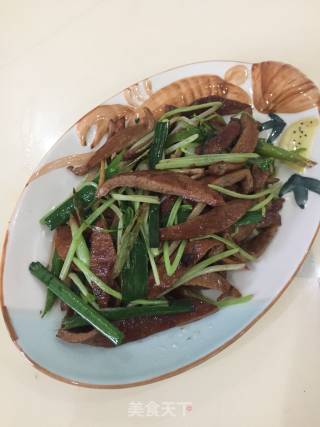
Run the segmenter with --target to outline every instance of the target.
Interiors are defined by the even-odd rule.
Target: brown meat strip
[[[279,198],[274,200],[274,201],[270,203],[266,210],[266,214],[264,217],[257,225],[258,228],[265,228],[274,225],[280,226],[281,224],[281,217],[279,213],[279,212],[282,208],[284,202],[284,198]]]
[[[170,328],[191,322],[213,313],[218,310],[216,306],[197,300],[193,300],[194,311],[187,313],[182,313],[166,315],[155,315],[147,317],[138,317],[112,322],[125,334],[124,343],[141,339],[153,334],[166,330]],[[108,347],[112,347],[113,345],[111,341],[95,330],[92,330],[88,332],[76,332],[60,329],[58,332],[57,337],[67,342],[74,343],[79,343],[97,346]]]
[[[162,228],[160,231],[161,240],[181,240],[204,236],[214,233],[218,233],[226,230],[246,213],[252,206],[254,202],[250,200],[232,200],[224,205],[217,207],[206,213],[195,218],[191,219],[184,223],[168,227]]]
[[[77,175],[84,175],[91,169],[100,164],[101,160],[110,157],[113,153],[118,153],[124,149],[127,148],[137,141],[149,132],[153,126],[153,119],[151,113],[149,112],[150,119],[143,123],[133,126],[119,130],[111,137],[107,140],[105,144],[97,150],[92,155],[85,165],[71,169]]]
[[[253,179],[253,189],[254,193],[256,193],[262,190],[267,184],[269,177],[269,173],[265,171],[264,171],[259,167],[257,165],[253,165],[251,171]]]
[[[237,170],[218,177],[211,177],[211,178],[207,176],[199,181],[218,185],[224,187],[229,187],[241,181],[242,192],[246,194],[253,192],[253,178],[251,173],[249,169],[244,168],[244,169]]]
[[[209,251],[214,250],[219,250],[224,248],[224,245],[220,242],[214,239],[204,239],[200,240],[196,240],[188,242],[186,246],[182,260],[183,265],[188,266],[194,265],[202,259]]]
[[[229,292],[232,286],[228,280],[217,272],[212,272],[214,273],[210,273],[199,276],[192,279],[186,284],[188,285],[199,286],[210,289],[214,289],[223,292],[221,293],[225,293]]]
[[[98,230],[94,230],[91,235],[91,244],[90,253],[91,257],[90,262],[90,267],[93,273],[110,286],[112,287],[112,273],[116,258],[116,254],[110,234]],[[98,287],[96,284],[92,283],[91,285],[93,292],[96,297],[98,304],[103,308],[107,307],[110,296]],[[101,219],[95,225],[102,228],[106,226],[105,220]]]
[[[244,167],[244,163],[230,163],[221,161],[211,165],[208,167],[207,172],[212,175],[216,175],[220,176],[224,175],[229,172],[235,171],[243,168]]]
[[[221,102],[224,104],[216,111],[221,115],[228,115],[235,114],[240,112],[245,111],[251,112],[252,110],[250,105],[248,104],[242,103],[238,101],[223,98],[223,97],[212,95],[213,96],[203,97],[198,99],[194,101],[192,105],[203,104],[203,103],[214,102]]]
[[[261,256],[264,252],[274,237],[277,232],[278,228],[278,226],[277,225],[273,225],[263,230],[255,237],[248,241],[244,243],[243,248],[244,249],[257,258]]]
[[[126,173],[117,175],[105,182],[98,191],[98,197],[103,197],[115,188],[120,187],[132,187],[155,192],[174,195],[198,202],[202,202],[212,206],[224,204],[224,201],[221,195],[200,182],[196,181],[185,175],[173,172],[147,171],[141,171],[139,172]]]
[[[72,239],[71,231],[69,226],[67,225],[61,225],[56,228],[56,230],[54,240],[54,245],[57,252],[57,253],[61,259],[65,259],[66,256],[70,246]]]
[[[257,144],[259,132],[258,127],[256,122],[250,114],[244,113],[241,117],[240,121],[241,121],[242,132],[238,141],[232,150],[233,153],[254,152]]]
[[[232,241],[233,239],[235,243],[239,243],[249,238],[255,229],[256,228],[256,224],[246,224],[244,225],[240,225],[238,228],[236,233],[232,235]]]
[[[241,132],[240,120],[236,119],[232,119],[217,135],[210,139],[203,145],[202,152],[204,154],[213,154],[220,153],[231,147],[233,143],[237,140]]]

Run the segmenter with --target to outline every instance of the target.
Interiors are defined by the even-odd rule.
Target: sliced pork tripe
[[[54,245],[56,250],[59,257],[64,260],[67,254],[72,241],[72,237],[71,230],[69,226],[70,225],[61,225],[56,228],[56,230],[54,238]]]
[[[241,169],[245,166],[244,163],[232,163],[221,161],[210,165],[207,169],[207,173],[211,175],[215,175],[220,176],[224,175],[229,172],[235,171]]]
[[[93,273],[112,288],[112,274],[116,258],[116,254],[111,236],[110,234],[105,232],[103,229],[106,225],[105,220],[101,218],[96,224],[96,229],[92,232],[90,242],[91,240],[90,255],[91,255],[90,262],[90,267]],[[102,290],[95,284],[91,282],[91,287],[99,305],[103,308],[108,307],[109,298],[110,296]]]
[[[241,182],[242,192],[246,194],[253,192],[253,178],[251,173],[249,169],[245,168],[243,169],[237,170],[226,174],[222,176],[215,177],[208,175],[200,180],[200,182],[204,182],[207,184],[213,184],[218,185],[222,187],[230,187],[235,184]]]
[[[187,313],[183,313],[163,315],[153,315],[146,317],[138,317],[112,322],[120,331],[124,333],[124,343],[135,341],[176,326],[183,325],[201,318],[217,311],[219,309],[211,304],[193,299],[193,311]],[[77,332],[61,329],[58,332],[57,337],[65,341],[72,343],[79,343],[97,346],[108,347],[112,347],[113,346],[112,342],[95,329],[87,332]]]
[[[182,264],[185,266],[190,266],[195,264],[201,260],[209,251],[211,256],[217,253],[222,252],[224,248],[224,244],[214,239],[202,239],[200,240],[195,240],[188,242],[185,249],[184,254],[182,258]]]
[[[203,145],[202,150],[202,154],[213,154],[220,153],[231,147],[233,143],[237,140],[241,132],[241,127],[239,119],[231,119],[227,126],[224,127],[217,135],[210,139]]]
[[[225,231],[245,214],[253,205],[255,201],[249,200],[232,200],[224,205],[214,208],[209,212],[189,220],[184,223],[172,226],[161,228],[160,235],[161,240],[182,240],[195,238]]]
[[[246,113],[242,113],[240,121],[242,130],[240,137],[235,145],[232,150],[233,153],[249,153],[254,152],[258,141],[259,132],[257,123],[252,116]]]
[[[277,225],[273,225],[269,227],[262,230],[258,235],[254,237],[250,240],[244,243],[243,248],[251,254],[257,258],[261,256],[265,251],[276,234],[279,227]]]
[[[211,189],[205,184],[198,181],[194,180],[187,176],[176,172],[148,171],[141,171],[137,172],[120,174],[106,181],[99,189],[97,193],[98,197],[103,197],[117,187],[128,187],[137,188],[158,193],[180,196],[184,198],[192,201],[205,203],[211,206],[215,206],[224,204],[224,201],[221,195]]]
[[[87,162],[87,163],[82,166],[72,169],[73,173],[77,175],[85,175],[89,171],[100,164],[101,161],[108,158],[113,154],[119,153],[121,151],[128,148],[133,144],[144,136],[153,129],[154,122],[153,118],[150,112],[146,109],[146,119],[144,123],[139,124],[122,129],[118,130],[117,132],[106,141],[104,145],[94,152]]]
[[[221,102],[222,104],[217,111],[220,115],[227,115],[236,114],[243,111],[247,111],[248,113],[252,113],[252,109],[250,105],[246,103],[240,102],[236,100],[231,99],[227,99],[223,97],[215,95],[211,95],[211,96],[204,97],[196,99],[191,105],[195,105],[202,104],[210,102]]]
[[[215,290],[220,291],[222,296],[227,296],[240,297],[241,294],[223,275],[216,272],[211,272],[213,273],[204,274],[194,278],[189,281],[186,285],[199,286],[203,288],[211,289]]]

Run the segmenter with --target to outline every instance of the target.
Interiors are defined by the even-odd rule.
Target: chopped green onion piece
[[[108,179],[112,177],[120,172],[120,165],[123,158],[123,152],[119,152],[121,153],[117,154],[107,167],[106,170],[106,178]]]
[[[137,210],[133,219],[129,225],[128,225],[123,234],[119,250],[118,249],[117,257],[114,268],[113,276],[116,277],[120,274],[129,256],[131,250],[140,231],[142,225],[147,214],[147,206],[142,204],[142,207]]]
[[[150,248],[149,240],[147,235],[146,232],[147,227],[142,227],[141,231],[144,239],[148,254],[149,260],[154,278],[156,285],[160,285],[160,279],[159,274],[156,263],[154,258],[155,256]]]
[[[90,252],[83,236],[82,234],[79,239],[78,245],[76,249],[76,253],[78,258],[87,265],[89,266],[90,264]],[[79,228],[75,219],[71,216],[69,222],[71,230],[72,235],[73,239],[77,234],[79,230]]]
[[[54,250],[51,263],[51,271],[54,276],[59,276],[63,263],[63,261],[59,256],[56,250]],[[45,306],[43,311],[41,317],[44,317],[52,308],[57,298],[55,294],[53,293],[48,289],[47,288],[47,292]]]
[[[149,211],[148,223],[149,227],[148,226],[149,237],[150,247],[153,249],[158,249],[160,245],[160,209],[159,205],[151,205]]]
[[[260,157],[255,153],[228,153],[224,154],[219,154],[197,155],[191,155],[187,157],[183,157],[170,159],[163,159],[156,165],[156,169],[160,170],[171,169],[187,168],[192,167],[201,167],[208,166],[214,163],[222,161],[236,163],[241,163],[251,158],[255,158]]]
[[[312,167],[317,163],[306,158],[305,158],[295,151],[289,151],[279,147],[269,144],[263,139],[259,139],[256,148],[256,152],[260,155],[264,157],[269,157],[277,159],[281,161],[289,162],[294,163],[300,166],[305,167]]]
[[[250,212],[259,211],[269,204],[275,196],[275,194],[274,193],[270,193],[266,198],[252,207],[249,211]]]
[[[64,224],[68,221],[70,216],[75,210],[75,199],[74,194],[57,206],[53,208],[39,220],[41,224],[46,224],[51,231],[60,225]],[[91,204],[95,198],[97,185],[92,182],[85,182],[81,187],[76,193],[77,200],[81,202],[85,207]]]
[[[100,315],[111,321],[122,320],[136,317],[158,315],[166,315],[189,312],[193,311],[194,307],[191,300],[185,299],[171,301],[169,305],[147,305],[133,306],[109,308],[105,310],[100,310]],[[70,329],[85,326],[88,324],[85,320],[77,315],[64,318],[62,325],[64,329]]]
[[[89,282],[95,284],[102,290],[106,293],[120,300],[122,299],[122,297],[121,293],[110,287],[91,271],[80,259],[74,258],[73,257],[73,262],[86,277]]]
[[[259,198],[271,193],[275,193],[274,192],[278,187],[278,185],[275,185],[269,188],[254,194],[244,194],[236,192],[220,186],[213,184],[209,184],[208,186],[216,191],[235,198],[246,199],[250,200]]]
[[[95,309],[99,310],[99,306],[96,302],[95,296],[91,293],[90,293],[77,274],[71,272],[68,276],[77,287],[83,296],[85,301],[86,302],[92,305]]]
[[[155,204],[160,204],[159,197],[155,196],[141,195],[126,195],[122,194],[112,193],[112,197],[114,200],[121,201],[140,202],[144,203]]]
[[[249,294],[244,296],[236,298],[232,297],[227,297],[221,300],[222,301],[217,301],[216,304],[219,308],[222,308],[233,305],[245,303],[251,300],[252,300],[253,296],[252,294]]]
[[[247,225],[251,224],[255,224],[259,223],[262,219],[263,217],[262,213],[257,211],[251,212],[249,211],[241,218],[236,222],[236,226]]]
[[[168,136],[169,126],[169,120],[161,120],[156,123],[155,128],[154,138],[150,148],[148,161],[150,169],[154,169],[158,162],[162,159],[164,148],[165,143]]]
[[[238,263],[236,264],[214,265],[206,268],[202,270],[198,273],[192,277],[192,279],[203,275],[208,274],[215,272],[230,271],[241,270],[245,268],[246,264],[242,263]]]
[[[211,107],[215,110],[214,111],[210,111],[210,114],[220,108],[222,104],[221,102],[210,102],[202,104],[201,104],[184,107],[175,108],[175,109],[169,111],[162,116],[160,120],[166,119],[174,116],[177,114],[188,112],[196,111],[197,110]]]
[[[51,273],[39,262],[32,262],[29,267],[30,272],[41,281],[62,301],[76,312],[96,329],[117,345],[122,343],[124,337],[122,332],[105,318],[98,312],[87,304],[61,281]]]
[[[121,211],[116,205],[117,204],[114,204],[110,206],[110,209],[117,215],[118,219],[117,239],[117,252],[119,249],[122,236],[122,232],[124,227],[123,220],[123,215]]]
[[[93,212],[80,226],[77,233],[73,238],[67,254],[62,268],[59,276],[62,281],[67,277],[73,258],[75,254],[83,233],[102,213],[114,203],[113,199],[106,201]]]
[[[146,297],[148,284],[148,256],[144,240],[139,234],[135,240],[128,257],[121,271],[121,288],[123,301],[126,303],[139,299],[140,300]]]
[[[145,305],[143,306],[150,305],[157,305],[168,306],[169,304],[168,300],[164,299],[137,299],[130,302],[129,305],[130,306]]]
[[[166,141],[166,147],[168,147],[172,145],[180,142],[196,134],[199,134],[199,130],[197,127],[188,125],[187,127],[177,132],[169,134],[169,135]]]
[[[142,146],[146,147],[147,145],[144,144],[148,143],[152,139],[154,135],[154,131],[151,131],[151,132],[145,135],[139,140],[130,147],[130,150],[134,150],[137,149]],[[138,153],[138,150],[137,151]]]
[[[163,253],[164,263],[166,270],[167,276],[172,276],[175,272],[179,264],[184,252],[186,244],[186,241],[182,241],[179,245],[175,258],[172,265],[170,259],[170,250],[168,241],[165,241],[163,245]],[[173,225],[177,217],[178,212],[182,203],[182,199],[180,196],[175,202],[172,208],[167,222],[167,226]]]
[[[172,145],[168,148],[165,150],[166,154],[169,154],[174,152],[178,149],[184,148],[186,147],[198,139],[199,135],[200,134],[196,133],[177,143]]]

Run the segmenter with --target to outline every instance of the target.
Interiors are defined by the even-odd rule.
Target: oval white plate
[[[249,271],[234,274],[234,281],[243,294],[254,294],[254,298],[248,303],[227,308],[217,313],[183,327],[177,327],[136,342],[110,349],[64,343],[55,337],[62,315],[58,307],[44,319],[39,318],[45,297],[45,288],[28,272],[28,264],[35,259],[46,263],[49,255],[52,235],[45,226],[40,226],[39,218],[52,207],[70,194],[70,190],[79,180],[65,169],[51,172],[35,181],[24,190],[9,225],[4,246],[2,261],[2,310],[10,335],[18,347],[35,367],[60,380],[91,387],[125,387],[155,381],[181,372],[205,360],[230,344],[252,325],[276,300],[287,287],[306,255],[318,228],[320,209],[320,197],[310,192],[308,206],[304,211],[298,208],[290,196],[285,204],[282,214],[283,225],[262,259],[255,263]],[[159,74],[151,78],[154,91],[182,77],[200,74],[216,74],[223,77],[226,71],[237,63],[209,61],[179,67]],[[41,164],[65,155],[81,152],[74,126],[59,140],[42,160]],[[288,124],[302,117],[319,116],[316,108],[296,114],[281,114]],[[310,158],[320,161],[320,135],[318,129]],[[251,93],[251,64],[245,64],[250,76],[242,87]],[[105,103],[126,103],[122,93],[110,99]],[[308,176],[319,177],[319,165],[308,171]],[[292,172],[283,167],[280,174],[285,180]],[[259,118],[263,118],[262,114],[254,114]]]

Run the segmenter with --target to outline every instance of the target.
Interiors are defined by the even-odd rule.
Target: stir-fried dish
[[[286,125],[280,117],[271,113],[267,121],[260,123],[254,118],[251,105],[215,96],[204,99],[198,99],[188,106],[180,107],[165,104],[158,118],[146,107],[140,118],[133,123],[128,123],[124,116],[111,124],[107,141],[85,158],[82,164],[71,168],[72,173],[86,177],[70,197],[43,217],[40,222],[54,232],[51,260],[48,268],[37,262],[30,263],[30,272],[48,286],[44,317],[58,300],[65,315],[57,336],[66,342],[110,346],[137,340],[172,327],[199,319],[227,306],[248,301],[253,295],[242,295],[229,277],[231,271],[243,271],[261,257],[281,225],[281,211],[284,202],[283,195],[293,190],[298,206],[305,207],[309,190],[320,193],[319,181],[295,174],[283,185],[277,177],[277,164],[281,162],[299,167],[311,167],[316,163],[304,157],[303,150],[290,151],[273,144]]]

